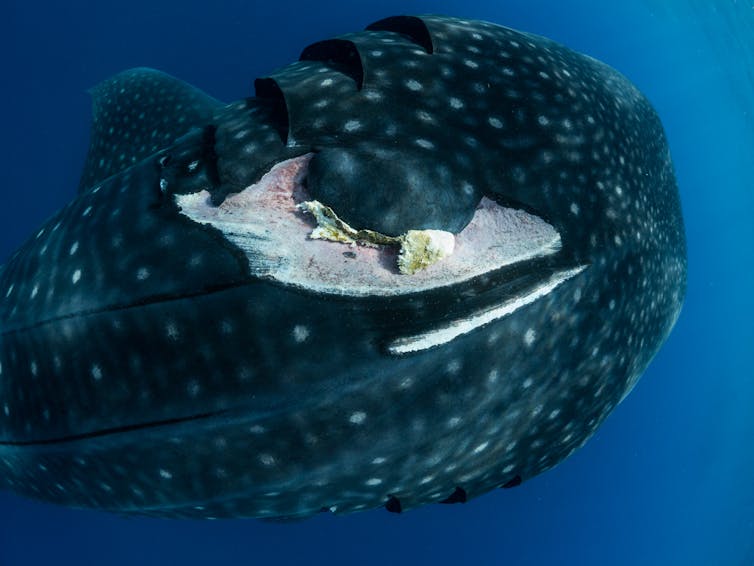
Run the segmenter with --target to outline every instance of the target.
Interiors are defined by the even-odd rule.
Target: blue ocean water
[[[681,190],[689,247],[689,280],[686,304],[674,332],[635,389],[584,448],[556,468],[513,489],[492,493],[463,505],[425,507],[399,516],[378,510],[344,517],[321,516],[295,524],[271,524],[250,520],[205,522],[125,519],[93,511],[65,509],[0,493],[0,566],[55,564],[493,564],[754,565],[754,221],[754,2],[729,0],[627,0],[621,3],[592,0],[476,0],[347,2],[279,0],[271,3],[132,0],[116,4],[92,1],[32,3],[8,0],[0,26],[4,85],[0,93],[3,132],[0,175],[0,263],[17,248],[39,224],[74,195],[88,140],[90,102],[85,89],[125,68],[142,65],[160,68],[226,101],[249,95],[254,78],[296,59],[302,47],[314,41],[354,30],[390,14],[431,12],[478,18],[545,35],[611,64],[632,79],[655,105],[666,128]]]

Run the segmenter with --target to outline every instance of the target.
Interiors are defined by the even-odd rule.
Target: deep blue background
[[[419,2],[389,0],[354,2],[276,0],[272,2],[131,0],[126,4],[5,1],[0,22],[0,116],[0,263],[48,216],[73,196],[87,146],[89,122],[88,87],[124,68],[141,65],[163,69],[227,101],[251,94],[253,78],[294,60],[307,43],[358,29],[379,18],[398,13],[438,12],[485,19],[548,36],[612,64],[632,79],[655,104],[667,130],[679,180],[689,243],[689,287],[686,305],[674,332],[635,390],[584,448],[553,470],[514,489],[489,494],[465,505],[427,507],[398,516],[380,510],[343,517],[322,516],[299,524],[267,524],[251,520],[192,522],[124,519],[96,512],[59,508],[0,493],[0,566],[51,564],[476,564],[754,565],[754,261],[754,116],[754,8],[743,0],[669,1],[468,0]]]

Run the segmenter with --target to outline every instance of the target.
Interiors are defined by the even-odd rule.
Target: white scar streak
[[[547,295],[564,282],[582,272],[587,266],[583,265],[575,268],[558,272],[526,294],[507,301],[494,308],[476,313],[470,317],[424,333],[396,339],[388,346],[388,350],[391,354],[398,355],[421,351],[447,343],[460,336],[508,315],[529,304]]]

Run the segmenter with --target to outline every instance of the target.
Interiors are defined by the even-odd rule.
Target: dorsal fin
[[[90,144],[79,186],[79,192],[84,191],[110,176],[119,172],[171,143],[194,127],[206,125],[211,122],[213,114],[222,104],[218,101],[190,85],[162,72],[147,68],[134,68],[120,73],[100,83],[90,90],[93,101],[93,113]]]

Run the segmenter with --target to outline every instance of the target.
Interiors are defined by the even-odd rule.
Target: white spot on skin
[[[361,128],[361,124],[359,121],[355,120],[350,120],[345,123],[344,128],[345,132],[352,132],[357,130]]]
[[[268,454],[261,454],[259,457],[260,462],[264,465],[266,466],[270,466],[274,464],[275,460],[273,456]]]
[[[489,372],[488,377],[488,381],[491,385],[492,384],[496,383],[499,377],[499,371],[496,369],[494,369]]]
[[[176,341],[180,338],[180,333],[175,323],[173,322],[167,322],[165,329],[165,333],[167,337],[171,340]]]
[[[97,381],[101,380],[103,376],[102,370],[100,366],[95,364],[91,368],[91,374],[93,379]]]
[[[310,335],[310,331],[307,326],[301,325],[295,325],[292,332],[294,340],[298,343],[302,343],[306,341]]]
[[[171,472],[165,469],[160,469],[159,472],[160,477],[164,479],[172,479],[173,476]]]
[[[449,374],[453,375],[457,374],[460,370],[462,366],[461,362],[459,360],[455,359],[456,360],[452,360],[447,364],[446,369]]]
[[[193,398],[197,397],[200,391],[200,387],[199,383],[195,380],[192,380],[187,386],[187,391],[189,395]]]
[[[87,206],[87,208],[83,211],[82,216],[84,216],[84,217],[89,215],[92,209],[92,207],[91,206]]]
[[[428,112],[421,110],[417,112],[417,117],[421,120],[427,122],[434,122],[434,118]]]
[[[78,249],[79,247],[79,243],[80,242],[76,241],[71,246],[69,250],[69,255],[74,255]]]
[[[36,361],[32,361],[30,365],[30,370],[32,375],[36,377],[38,374],[38,367]]]
[[[32,299],[36,297],[38,293],[39,289],[39,285],[37,284],[35,284],[31,292],[30,297]]]
[[[501,120],[495,117],[490,117],[488,120],[489,124],[493,127],[497,129],[499,129],[503,128],[503,124]]]
[[[136,278],[140,281],[143,281],[149,278],[150,274],[149,270],[144,267],[142,267],[137,270]]]
[[[321,86],[329,86],[333,84],[333,80],[330,78],[326,78],[328,79],[324,79],[321,83],[320,82]]]
[[[575,215],[578,215],[580,210],[578,205],[574,202],[575,203],[571,203],[570,208],[571,213]]]
[[[490,442],[483,442],[474,448],[473,453],[476,454],[480,453],[485,450],[488,446]]]
[[[78,269],[73,272],[72,279],[71,279],[73,284],[77,284],[81,278],[82,273],[80,269]]]
[[[422,90],[422,84],[417,81],[413,79],[411,79],[406,82],[406,87],[411,90],[416,92]]]
[[[531,328],[529,328],[526,332],[524,336],[524,342],[526,346],[530,346],[533,344],[536,337],[536,332]]]
[[[353,423],[354,424],[363,424],[365,421],[367,416],[365,412],[361,411],[357,411],[357,412],[352,413],[349,418],[349,422]]]
[[[382,480],[378,478],[370,478],[364,483],[368,486],[376,486],[381,484]]]
[[[459,99],[455,97],[450,97],[449,102],[450,106],[454,109],[460,109],[464,107],[464,103]]]
[[[417,145],[425,149],[434,149],[434,144],[428,140],[421,138],[420,138],[415,141],[416,145]]]

